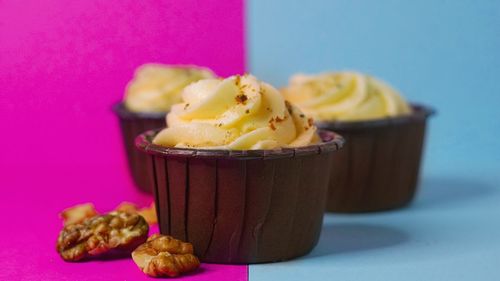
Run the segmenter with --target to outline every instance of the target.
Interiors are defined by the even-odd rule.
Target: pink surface
[[[129,259],[79,263],[68,263],[61,261],[54,248],[61,223],[57,215],[65,207],[84,202],[92,202],[102,211],[110,210],[125,199],[146,206],[153,199],[136,191],[128,176],[117,123],[110,111],[111,104],[121,98],[125,84],[130,78],[135,67],[145,62],[188,63],[204,65],[213,68],[220,76],[244,72],[243,27],[243,1],[64,1],[0,0],[0,146],[0,205],[4,215],[0,241],[0,280],[130,280],[147,279]],[[195,280],[246,280],[247,266],[203,265],[199,273],[183,278]]]

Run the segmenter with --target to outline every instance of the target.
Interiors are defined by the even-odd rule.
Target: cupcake
[[[315,75],[296,75],[291,78],[288,86],[281,91],[287,99],[296,104],[306,114],[315,118],[318,127],[339,132],[346,140],[346,148],[333,155],[332,177],[327,200],[327,211],[338,212],[365,212],[386,210],[406,206],[413,198],[417,187],[427,119],[433,112],[429,107],[407,103],[396,90],[380,80],[370,76],[354,72],[335,72]]]
[[[217,79],[201,80],[185,88],[182,95],[183,101],[173,106],[167,117],[168,129],[150,131],[137,137],[136,146],[148,155],[155,178],[153,185],[155,193],[160,232],[192,243],[197,254],[203,262],[235,264],[259,263],[286,260],[308,253],[317,243],[320,233],[332,160],[331,155],[343,145],[343,139],[330,131],[318,131],[311,118],[306,117],[299,109],[286,102],[277,89],[249,75]]]
[[[148,192],[153,192],[149,189],[152,185],[152,175],[146,173],[152,169],[146,167],[151,165],[146,157],[135,149],[134,142],[135,137],[146,130],[165,127],[165,115],[170,109],[172,105],[181,101],[181,93],[184,87],[193,82],[203,79],[216,77],[210,70],[194,66],[172,66],[157,64],[144,64],[135,71],[134,77],[128,84],[126,88],[124,101],[118,103],[113,106],[113,110],[119,119],[130,171],[135,184],[142,190]]]

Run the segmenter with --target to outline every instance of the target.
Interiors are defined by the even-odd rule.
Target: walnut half
[[[143,272],[148,275],[154,277],[163,277],[161,276],[175,277],[181,274],[192,271],[199,267],[200,263],[197,257],[193,255],[193,246],[189,243],[183,242],[172,237],[158,234],[155,234],[148,238],[147,242],[141,245],[131,253],[134,261]]]
[[[123,212],[118,212],[114,211],[105,215],[97,216],[86,220],[80,223],[66,225],[60,233],[57,242],[57,250],[62,258],[67,261],[77,261],[86,257],[99,255],[114,249],[131,251],[138,245],[144,242],[148,236],[149,227],[144,218],[137,214],[130,214]]]
[[[115,210],[130,213],[137,213],[143,217],[149,225],[156,224],[157,224],[157,218],[155,206],[154,202],[149,206],[151,207],[146,207],[139,209],[137,205],[133,203],[127,202],[122,202],[121,204],[117,206]]]
[[[91,203],[87,203],[83,204],[80,204],[66,209],[61,212],[60,215],[63,220],[64,225],[68,225],[73,224],[80,223],[88,219],[98,215],[97,211],[95,209],[94,205]]]

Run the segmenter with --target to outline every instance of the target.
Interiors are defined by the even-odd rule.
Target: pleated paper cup
[[[153,192],[151,188],[153,185],[151,171],[151,163],[146,155],[137,150],[134,143],[135,138],[140,134],[148,130],[165,127],[166,123],[165,119],[166,113],[132,112],[126,108],[123,102],[121,102],[114,105],[112,109],[119,120],[125,152],[127,156],[129,171],[135,185],[142,191],[149,193]]]
[[[428,117],[434,114],[434,110],[425,106],[412,104],[413,111],[411,115],[376,120],[351,122],[319,122],[315,124],[320,128],[334,131],[342,135],[346,141],[344,149],[332,155],[333,161],[330,184],[327,202],[327,211],[351,213],[380,211],[403,207],[410,203],[416,193]]]
[[[320,144],[297,148],[287,148],[272,150],[246,150],[242,151],[169,148],[154,145],[151,141],[158,131],[149,131],[136,138],[136,145],[149,157],[154,177],[154,188],[160,232],[193,243],[196,255],[205,263],[243,264],[281,261],[304,255],[311,251],[317,243],[321,228],[333,154],[343,146],[343,138],[329,131],[320,131],[322,140]]]

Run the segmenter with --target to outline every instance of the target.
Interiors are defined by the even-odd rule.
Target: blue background
[[[250,73],[279,87],[286,84],[289,76],[298,72],[315,73],[327,70],[354,69],[380,77],[401,91],[409,100],[430,104],[439,112],[430,122],[420,190],[414,205],[399,211],[362,215],[328,215],[319,245],[311,255],[295,261],[266,265],[250,266],[250,278],[254,280],[364,280],[500,280],[500,148],[498,144],[500,119],[500,1],[373,1],[323,0],[281,1],[249,0],[247,6],[248,44]]]

